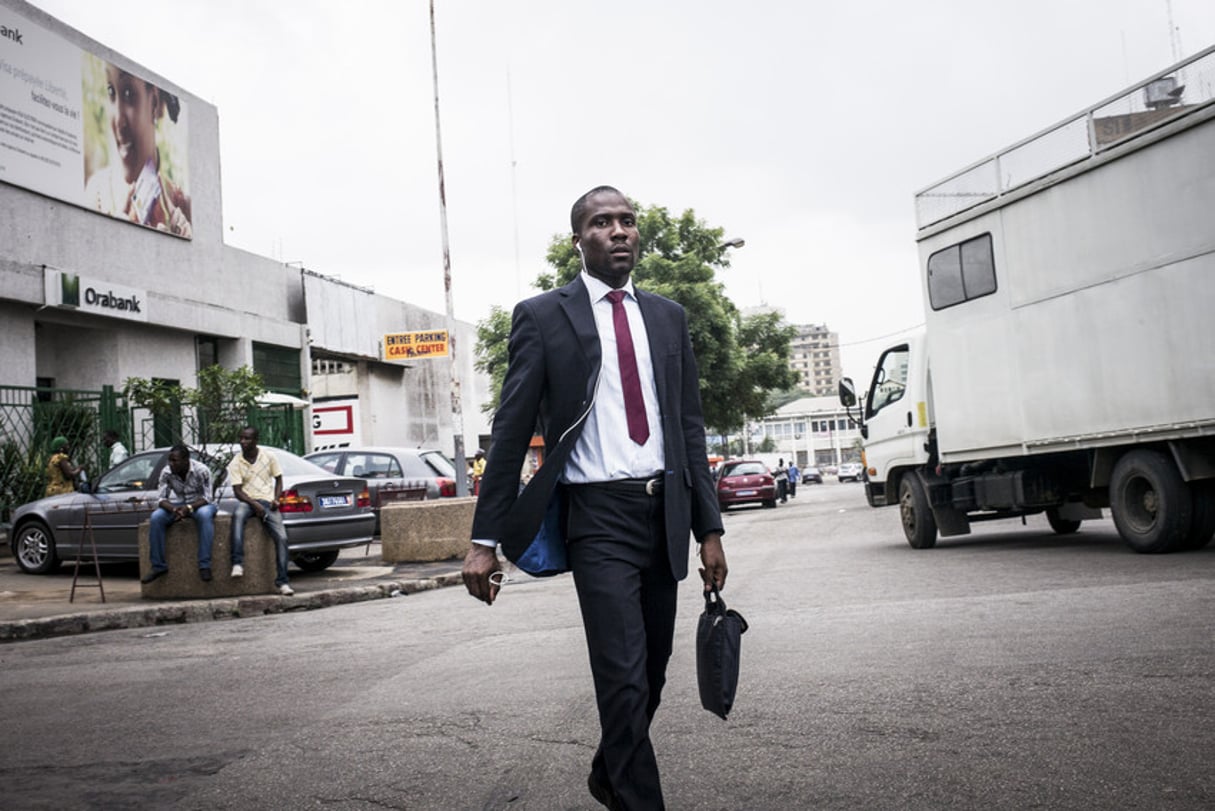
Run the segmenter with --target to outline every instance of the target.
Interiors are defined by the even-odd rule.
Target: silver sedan
[[[156,507],[160,472],[167,463],[167,447],[137,454],[109,471],[82,491],[45,498],[20,506],[14,513],[11,536],[12,553],[22,571],[37,574],[53,571],[61,561],[74,558],[85,538],[86,518],[100,559],[104,561],[138,560],[138,529]],[[363,545],[372,540],[376,518],[365,480],[335,475],[287,451],[271,448],[283,469],[283,496],[280,507],[294,564],[307,571],[324,569],[337,560],[341,548]],[[232,513],[237,503],[230,486],[223,483],[223,471],[216,478],[215,494],[219,510]],[[192,450],[192,458],[207,460]]]

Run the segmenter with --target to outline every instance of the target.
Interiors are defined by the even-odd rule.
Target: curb
[[[160,604],[146,607],[130,607],[0,623],[0,643],[81,634],[90,632],[222,620],[319,609],[377,599],[401,596],[463,583],[459,572],[427,578],[398,581],[387,581],[360,586],[316,591],[290,597],[261,595],[233,598]]]

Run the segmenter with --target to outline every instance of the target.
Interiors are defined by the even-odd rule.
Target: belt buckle
[[[662,480],[658,477],[645,481],[645,493],[650,496],[655,496],[659,487],[661,486]]]

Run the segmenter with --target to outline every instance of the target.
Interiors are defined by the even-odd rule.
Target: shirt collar
[[[584,270],[581,270],[580,275],[584,284],[587,288],[592,303],[598,302],[614,289],[600,280],[592,276]],[[636,296],[631,276],[623,287],[618,289],[623,290],[629,298],[636,300]]]

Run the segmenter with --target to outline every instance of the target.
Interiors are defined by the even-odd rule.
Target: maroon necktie
[[[628,318],[623,303],[625,293],[620,290],[614,290],[606,294],[611,303],[626,416],[630,438],[639,445],[645,444],[649,437],[648,423]]]

